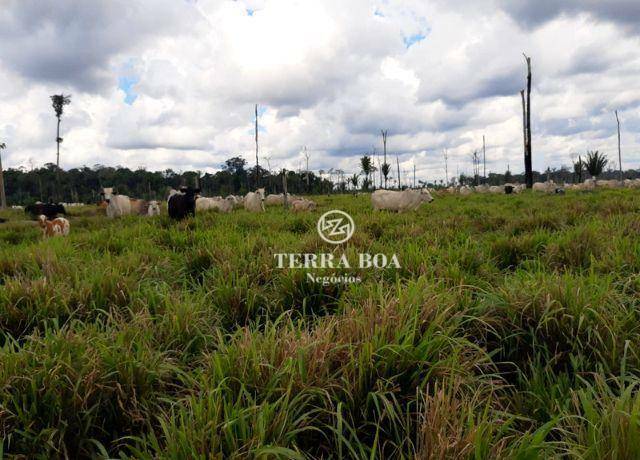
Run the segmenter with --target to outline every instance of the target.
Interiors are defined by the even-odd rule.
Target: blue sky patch
[[[403,41],[407,49],[409,48],[416,43],[420,42],[426,38],[426,34],[422,33],[418,33],[413,35],[403,37]]]
[[[120,76],[118,79],[118,88],[122,90],[125,94],[124,102],[131,106],[138,96],[134,91],[133,86],[139,82],[139,77],[135,76]]]

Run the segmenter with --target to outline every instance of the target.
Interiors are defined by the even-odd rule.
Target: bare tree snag
[[[526,187],[530,189],[533,185],[532,164],[532,147],[531,124],[531,89],[532,85],[531,62],[531,58],[527,56],[523,53],[527,67],[527,85],[525,115],[525,175]]]
[[[382,137],[383,141],[384,161],[384,162],[382,166],[382,172],[384,176],[384,187],[386,190],[387,186],[388,174],[389,166],[387,162],[387,140],[388,130],[381,130]]]
[[[7,205],[6,200],[3,171],[1,153],[0,156],[0,209],[6,209]],[[6,144],[4,143],[0,143],[0,151],[6,148]]]
[[[444,149],[444,154],[443,152],[444,157],[445,167],[445,174],[446,184],[447,188],[449,186],[448,171],[448,154],[447,149]]]
[[[255,154],[256,158],[255,175],[255,185],[256,189],[259,188],[259,162],[258,158],[259,150],[258,145],[259,147],[258,138],[258,106],[259,105],[255,104],[255,143],[256,147]]]
[[[483,182],[486,183],[486,152],[485,135],[483,135]]]
[[[621,160],[621,140],[620,127],[620,123],[617,110],[615,110],[615,114],[617,123],[618,147],[619,163],[619,180],[621,181],[623,180],[623,176]]]
[[[285,210],[288,209],[288,202],[287,181],[287,174],[286,169],[283,168],[282,172],[283,182],[282,181],[283,189],[283,197],[284,195],[283,205]]]

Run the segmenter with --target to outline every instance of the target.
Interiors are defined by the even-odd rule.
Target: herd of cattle
[[[544,182],[534,182],[532,188],[533,192],[556,193],[563,193],[567,190],[590,190],[601,189],[640,188],[640,179],[626,179],[622,181],[614,180],[597,180],[592,178],[578,184],[557,184],[552,180]],[[444,190],[449,193],[464,195],[469,195],[473,193],[506,194],[519,193],[526,189],[525,184],[518,184],[509,183],[499,186],[490,186],[485,184],[476,186],[466,186],[450,187]]]
[[[213,197],[201,196],[199,188],[181,187],[180,190],[171,190],[167,200],[168,217],[178,220],[194,215],[198,212],[214,210],[225,214],[242,207],[249,212],[264,212],[266,206],[282,206],[286,201],[293,212],[315,211],[316,203],[308,199],[289,194],[273,194],[265,195],[265,189],[261,188],[244,196],[229,195],[225,198],[219,196]],[[385,190],[377,190],[370,194],[373,210],[386,210],[398,212],[415,211],[421,204],[433,201],[434,190],[424,188],[399,191]],[[161,209],[159,202],[132,198],[115,193],[113,188],[103,188],[99,205],[109,219],[129,215],[152,216],[160,215]],[[69,235],[70,227],[69,221],[59,215],[66,215],[65,207],[80,205],[75,203],[37,203],[25,206],[24,210],[38,220],[38,224],[42,229],[44,237]],[[533,192],[556,193],[563,193],[567,190],[594,190],[598,188],[640,188],[640,179],[629,179],[622,181],[589,179],[579,184],[557,184],[552,181],[533,183]],[[450,187],[436,192],[465,195],[476,193],[501,194],[518,194],[525,189],[524,184],[508,183],[500,186],[491,186],[487,185]]]
[[[265,189],[261,188],[244,196],[229,195],[225,199],[219,196],[213,197],[205,197],[200,195],[200,188],[182,187],[178,190],[171,190],[167,200],[168,215],[173,219],[183,219],[196,213],[211,210],[216,210],[223,213],[228,213],[237,208],[242,207],[251,212],[260,212],[265,211],[265,206],[278,205],[284,204],[285,198],[284,194],[270,195],[265,196]],[[148,201],[133,199],[123,195],[114,194],[112,188],[104,188],[102,194],[103,200],[101,204],[106,210],[106,215],[110,218],[133,214],[153,216],[160,214],[160,207],[157,201]],[[304,198],[291,195],[286,195],[291,210],[295,212],[310,211],[316,208],[315,202]]]

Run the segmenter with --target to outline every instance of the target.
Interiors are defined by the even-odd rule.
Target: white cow
[[[106,211],[107,217],[111,218],[124,216],[131,214],[131,202],[128,196],[122,195],[112,195],[109,200],[108,205]]]
[[[264,202],[266,206],[284,205],[284,194],[271,194],[267,195]],[[287,199],[289,203],[299,199],[301,198],[291,194],[287,194]]]
[[[217,210],[226,213],[231,212],[233,208],[233,204],[229,200],[218,197],[210,198],[204,197],[200,197],[196,199],[196,211]]]
[[[504,186],[490,186],[488,191],[489,191],[490,194],[504,194]]]
[[[634,189],[636,188],[640,188],[640,179],[625,179],[624,181],[624,185],[626,188],[630,188]]]
[[[244,198],[245,197],[241,197],[233,195],[230,195],[226,197],[226,201],[227,200],[233,204],[231,205],[235,208],[242,206]]]
[[[160,207],[158,202],[154,200],[153,200],[149,202],[147,213],[148,216],[155,216],[160,215]]]
[[[268,206],[283,205],[284,201],[284,194],[270,194],[265,197],[264,202],[265,206]]]
[[[471,194],[473,193],[473,189],[470,187],[466,185],[460,187],[459,191],[460,195],[466,196]]]
[[[378,190],[371,194],[371,199],[374,210],[390,210],[400,212],[408,210],[413,211],[417,209],[424,202],[430,202],[434,200],[429,192],[424,188],[419,190],[409,189],[402,191]]]
[[[597,181],[597,187],[604,188],[612,189],[621,188],[623,187],[623,183],[621,181],[615,180],[599,180],[601,181]]]
[[[251,212],[264,212],[265,210],[264,202],[265,198],[265,192],[264,188],[259,188],[254,192],[250,192],[245,196],[244,203],[244,208]]]
[[[532,191],[536,191],[548,193],[552,193],[556,190],[556,186],[553,180],[549,180],[551,181],[543,182],[535,182],[532,187]]]
[[[293,212],[314,211],[316,208],[316,204],[314,201],[308,200],[304,198],[300,198],[295,200],[291,202],[291,208]]]
[[[128,196],[115,194],[113,192],[113,188],[103,188],[103,192],[104,200],[108,202],[106,210],[107,217],[112,218],[119,217],[131,214],[131,201]]]

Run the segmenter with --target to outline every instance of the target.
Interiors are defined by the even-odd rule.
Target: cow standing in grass
[[[374,210],[389,210],[398,212],[409,211],[414,211],[418,209],[422,203],[433,201],[433,198],[427,189],[424,188],[419,190],[408,189],[403,191],[377,190],[371,195],[372,203]]]
[[[153,200],[149,202],[147,211],[147,215],[150,216],[155,216],[160,215],[161,211],[160,210],[160,206],[158,202],[154,200]]]
[[[106,213],[109,218],[121,217],[126,215],[130,215],[132,211],[131,202],[130,198],[128,196],[115,194],[113,192],[113,188],[103,188],[102,197],[107,203]]]
[[[180,192],[174,193],[168,198],[168,211],[170,218],[178,220],[183,219],[189,216],[195,216],[197,194],[200,192],[200,188],[181,187]]]
[[[45,215],[39,215],[39,225],[42,229],[44,238],[59,236],[68,236],[70,229],[70,225],[68,220],[64,218],[59,217],[49,221]]]
[[[264,202],[265,198],[265,188],[261,188],[256,190],[256,192],[249,192],[245,197],[244,201],[244,205],[245,209],[251,212],[264,212],[265,210]]]

